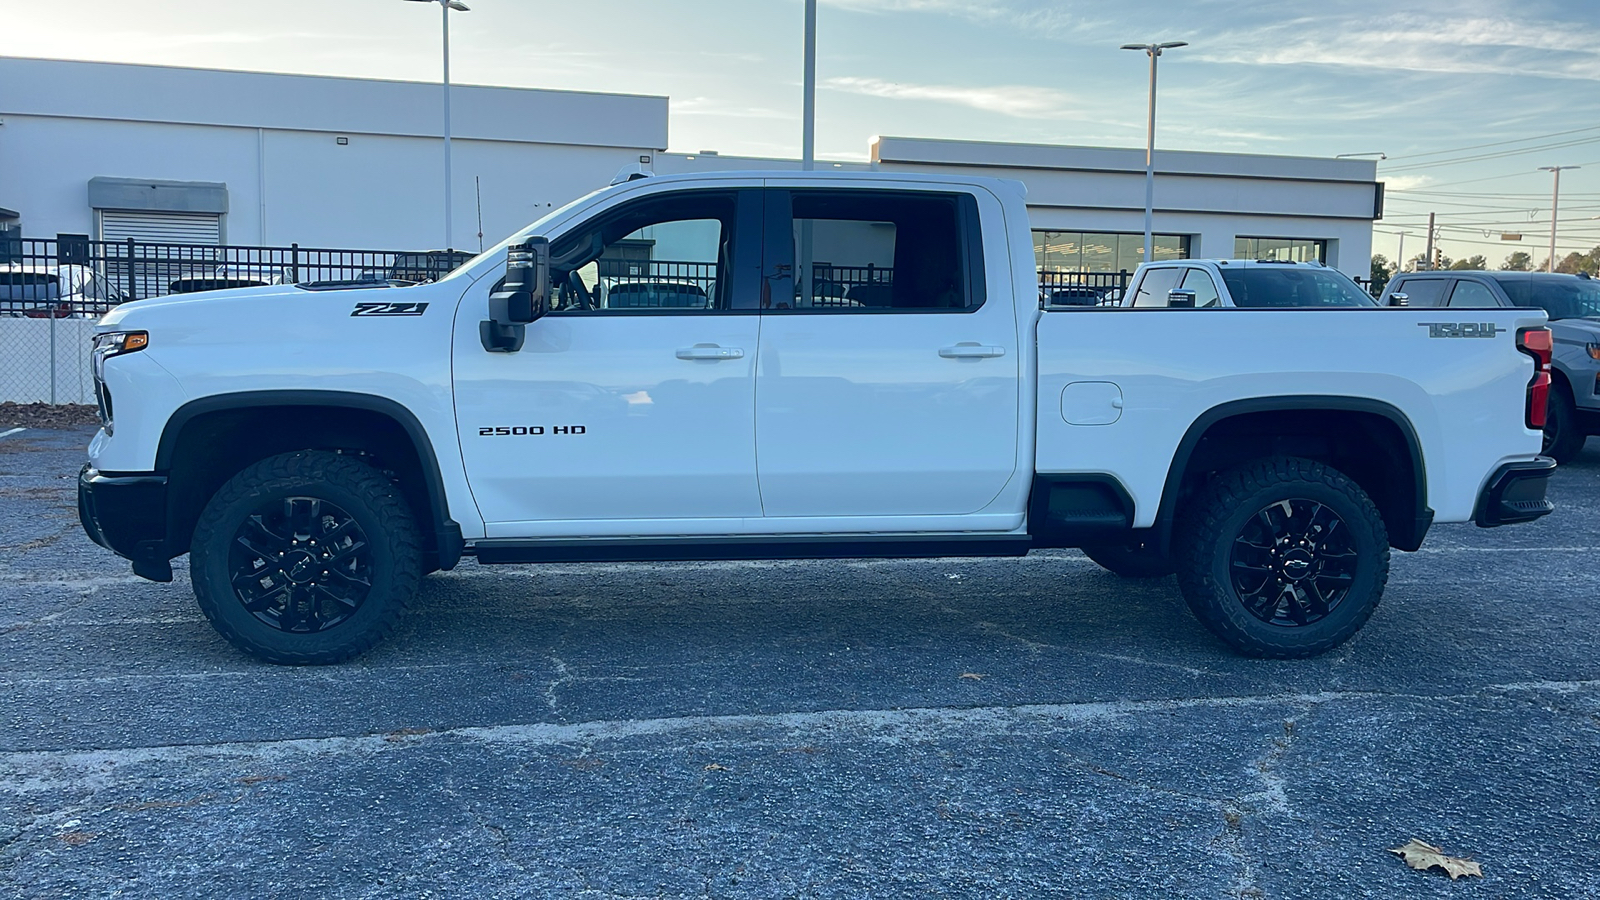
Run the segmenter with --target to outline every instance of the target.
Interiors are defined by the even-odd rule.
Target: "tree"
[[[1380,295],[1389,281],[1395,273],[1397,267],[1388,261],[1383,254],[1376,254],[1371,257],[1370,274],[1371,282],[1369,288],[1374,296]]]
[[[1532,264],[1532,258],[1530,253],[1518,250],[1509,255],[1499,268],[1504,271],[1529,271]]]
[[[1482,255],[1473,255],[1471,257],[1453,262],[1447,268],[1454,270],[1483,270],[1487,268],[1487,259]]]

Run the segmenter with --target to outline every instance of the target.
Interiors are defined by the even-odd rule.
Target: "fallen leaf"
[[[265,782],[278,782],[285,781],[287,777],[280,775],[262,775],[259,774],[243,776],[237,780],[243,784],[250,786]]]
[[[431,733],[432,729],[424,727],[406,727],[384,734],[384,740],[391,742],[398,742],[403,741],[406,737],[422,735]]]
[[[1483,877],[1480,864],[1469,859],[1446,856],[1441,848],[1433,846],[1412,838],[1407,844],[1397,848],[1393,848],[1388,851],[1402,857],[1409,867],[1419,870],[1426,870],[1432,868],[1439,868],[1448,873],[1452,881],[1462,876],[1470,876]]]
[[[704,771],[729,771],[728,767],[726,767],[717,763],[712,763],[704,766]]]
[[[969,680],[980,681],[989,676],[985,673],[965,672],[960,674],[959,678]]]
[[[79,831],[71,831],[56,835],[58,839],[71,846],[83,846],[98,836],[98,833]]]

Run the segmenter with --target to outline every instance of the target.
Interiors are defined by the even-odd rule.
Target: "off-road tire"
[[[1183,509],[1175,538],[1179,587],[1191,611],[1204,626],[1240,654],[1260,658],[1290,659],[1312,657],[1338,646],[1358,632],[1379,603],[1387,579],[1390,556],[1388,538],[1381,515],[1366,493],[1346,475],[1322,463],[1302,458],[1277,456],[1254,461],[1217,474]],[[1246,537],[1246,526],[1275,507],[1293,508],[1296,501],[1301,509],[1323,506],[1340,520],[1337,527],[1324,526],[1324,549],[1332,542],[1328,537],[1344,526],[1350,554],[1342,556],[1351,573],[1345,593],[1317,620],[1297,625],[1267,621],[1250,612],[1235,580],[1236,541]]]
[[[1085,546],[1081,549],[1090,559],[1103,568],[1121,577],[1144,579],[1169,577],[1177,570],[1175,562],[1170,554],[1160,554],[1150,545],[1141,540]]]
[[[1548,394],[1546,423],[1544,429],[1543,453],[1553,458],[1560,464],[1566,464],[1576,458],[1583,449],[1587,436],[1580,428],[1574,401],[1569,390],[1559,383],[1552,385]]]
[[[421,569],[421,544],[414,515],[394,484],[358,458],[326,451],[298,451],[262,460],[232,477],[209,501],[197,522],[191,550],[191,576],[199,607],[218,632],[240,650],[266,662],[289,665],[336,664],[357,657],[388,637],[416,595]],[[332,505],[353,520],[363,534],[368,552],[370,588],[349,616],[321,631],[300,634],[271,626],[249,611],[233,585],[229,554],[250,517],[265,506],[289,498],[309,498]]]

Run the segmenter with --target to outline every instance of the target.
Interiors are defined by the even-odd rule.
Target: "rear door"
[[[756,384],[756,452],[763,509],[766,517],[834,519],[829,530],[882,530],[883,517],[971,516],[991,504],[1017,472],[1020,388],[1017,324],[1004,248],[984,248],[978,214],[1000,221],[999,201],[987,193],[888,187],[810,188],[800,180],[768,188],[761,310],[761,339]]]

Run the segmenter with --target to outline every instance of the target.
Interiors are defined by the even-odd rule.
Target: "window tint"
[[[976,236],[966,233],[962,199],[956,195],[861,190],[846,192],[792,191],[790,228],[795,278],[771,279],[761,307],[767,311],[820,309],[841,312],[968,309],[981,305],[982,295],[973,285],[981,283],[981,271],[969,274],[967,261],[978,259]]]
[[[1457,280],[1453,289],[1448,304],[1451,307],[1482,308],[1500,306],[1498,300],[1492,291],[1486,286],[1476,281]]]
[[[552,247],[552,311],[622,312],[648,310],[704,311],[730,308],[727,273],[730,269],[736,204],[734,194],[696,192],[642,199],[608,212],[556,240]]]
[[[1147,269],[1134,294],[1132,307],[1166,307],[1168,303],[1168,293],[1176,286],[1183,270],[1175,267]]]
[[[1376,306],[1374,299],[1338,270],[1316,267],[1280,266],[1230,267],[1223,268],[1223,277],[1235,306],[1243,308],[1343,308]]]
[[[1516,306],[1541,308],[1546,311],[1552,320],[1579,317],[1600,318],[1600,282],[1575,277],[1551,276],[1524,276],[1514,279],[1502,277],[1500,283]]]
[[[1441,278],[1408,278],[1402,280],[1399,286],[1392,289],[1396,293],[1404,293],[1408,295],[1407,305],[1411,307],[1436,307],[1444,305],[1445,290],[1449,280]]]
[[[1205,270],[1197,268],[1188,268],[1179,287],[1196,292],[1195,307],[1200,308],[1216,306],[1220,304],[1219,293],[1213,279]]]

